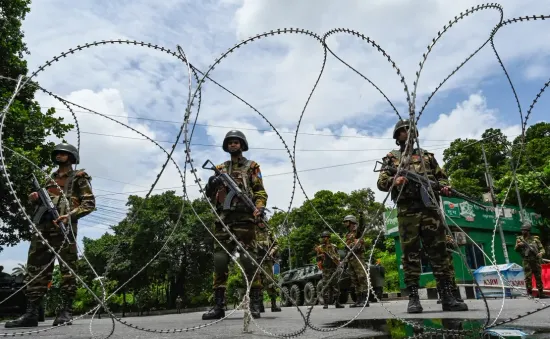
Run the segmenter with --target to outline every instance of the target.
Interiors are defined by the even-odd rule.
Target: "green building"
[[[495,212],[488,211],[459,198],[442,197],[442,203],[447,223],[458,240],[460,250],[465,257],[469,268],[465,266],[458,254],[453,254],[453,258],[457,283],[473,284],[473,271],[482,266],[492,265],[490,260],[496,260],[496,264],[504,264],[505,262],[500,232],[496,227],[496,216]],[[514,249],[516,240],[516,236],[520,234],[521,221],[519,208],[515,206],[504,205],[499,219],[502,227],[509,259],[511,263],[521,264],[521,257]],[[402,254],[398,231],[396,210],[385,211],[386,236],[394,238],[396,243],[396,251],[400,288],[405,289],[401,258]],[[424,253],[421,260],[422,264],[422,273],[420,279],[420,287],[425,287],[426,283],[435,280],[427,258]],[[531,222],[533,226],[531,234],[539,234],[536,226],[542,222],[541,216],[528,209],[524,209],[525,218]],[[490,259],[489,259],[472,243],[474,242],[482,249]],[[468,236],[461,234],[456,225],[460,227]],[[492,245],[494,239],[494,259]]]

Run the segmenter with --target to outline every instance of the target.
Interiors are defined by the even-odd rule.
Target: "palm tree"
[[[12,270],[12,275],[16,276],[20,276],[21,275],[25,276],[29,273],[28,272],[26,264],[22,264],[20,263],[19,262],[18,267],[14,267]]]

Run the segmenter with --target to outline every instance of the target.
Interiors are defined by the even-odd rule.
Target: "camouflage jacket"
[[[447,176],[436,160],[434,154],[422,149],[414,149],[408,166],[403,166],[402,168],[418,174],[423,174],[422,161],[424,162],[428,178],[433,181],[437,181],[441,186],[445,186],[449,185]],[[398,204],[406,203],[420,200],[420,190],[418,184],[409,181],[405,186],[398,200]],[[380,171],[377,183],[378,189],[388,193],[393,181],[393,177],[386,171]],[[384,157],[382,161],[386,165],[398,168],[402,155],[401,150],[393,150]],[[394,186],[391,193],[391,197],[394,202],[397,199],[400,188],[399,186]],[[436,196],[440,192],[435,192]]]
[[[238,185],[241,190],[250,196],[257,208],[264,207],[266,206],[268,196],[265,190],[259,164],[244,157],[241,157],[237,162],[233,162],[230,160],[216,166],[222,173],[228,173]],[[227,188],[221,184],[211,197],[213,203],[221,212],[226,197],[229,192]],[[240,199],[235,197],[231,203],[231,210],[240,210],[250,213]]]
[[[256,227],[256,243],[257,241],[259,255],[264,256],[271,245],[273,245],[270,250],[274,259],[278,254],[279,246],[277,241],[274,236],[273,232],[270,229],[262,227]]]
[[[337,247],[333,244],[329,243],[330,244],[326,244],[322,243],[324,244],[318,245],[315,249],[317,256],[316,255],[317,262],[317,266],[322,270],[325,268],[334,268],[340,263],[338,251]]]
[[[545,253],[544,248],[538,237],[532,235],[526,238],[522,236],[518,236],[516,239],[522,241],[516,243],[515,247],[515,251],[520,253],[524,260],[538,260],[537,256],[540,252],[543,257]]]
[[[364,239],[357,239],[357,230],[353,230],[348,232],[345,237],[346,245],[351,249],[357,242],[358,244],[355,248],[354,253],[359,254],[363,254],[364,252]],[[358,257],[361,258],[361,256]]]
[[[71,217],[71,222],[77,222],[77,220],[89,214],[95,210],[95,199],[90,182],[92,178],[86,173],[84,169],[78,170],[71,170],[61,175],[57,170],[52,175],[45,187],[51,198],[53,203],[57,208],[59,215],[69,214]],[[38,223],[45,211],[43,206],[39,206],[35,213],[34,222]],[[61,194],[62,190],[71,206],[67,205],[65,200]],[[56,184],[62,189],[60,190],[56,185]],[[72,188],[70,193],[67,191]],[[40,204],[39,200],[35,203]]]

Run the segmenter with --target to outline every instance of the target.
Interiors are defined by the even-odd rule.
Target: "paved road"
[[[427,326],[431,324],[437,326],[456,326],[461,323],[464,329],[486,318],[486,310],[483,301],[467,300],[470,312],[441,312],[441,307],[433,300],[423,300],[424,313],[417,315],[410,315],[405,312],[407,301],[401,300],[372,304],[360,314],[350,328],[327,332],[319,332],[308,328],[300,338],[306,339],[335,338],[374,338],[385,339],[391,337],[387,334],[390,329],[394,338],[405,337],[413,332],[397,322],[382,320],[395,318],[389,312],[397,316]],[[243,312],[238,310],[225,321],[194,331],[176,333],[152,333],[130,328],[117,322],[111,339],[149,338],[153,339],[168,338],[267,338],[270,336],[261,332],[252,322],[250,326],[251,334],[243,334]],[[129,317],[123,319],[141,328],[156,330],[173,330],[208,324],[209,322],[201,320],[201,311],[196,313],[174,314],[158,316]],[[272,313],[268,307],[257,322],[263,329],[278,334],[295,332],[303,328],[303,321],[298,311],[294,308],[285,308],[279,313]],[[55,339],[68,338],[74,339],[90,338],[90,319],[80,319],[71,326],[58,328],[26,336]],[[314,325],[328,329],[331,323],[349,320],[357,314],[358,310],[350,308],[325,310],[320,306],[315,306],[311,318]],[[542,337],[550,336],[550,308],[514,322],[505,326],[546,332]],[[542,306],[526,299],[507,299],[500,318],[509,318],[532,310]],[[96,338],[104,338],[111,331],[111,320],[104,317],[93,322],[91,327]],[[488,300],[492,319],[496,316],[501,306],[501,300]],[[12,330],[3,328],[3,323],[0,328],[0,335],[20,333],[27,329]],[[50,328],[51,319],[44,323],[40,323],[38,330]],[[449,319],[471,319],[464,322]],[[300,307],[305,315],[306,307]]]

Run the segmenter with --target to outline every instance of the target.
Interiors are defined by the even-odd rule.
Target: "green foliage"
[[[27,196],[31,191],[31,185],[28,176],[31,172],[36,172],[36,168],[13,153],[9,149],[19,152],[42,169],[47,170],[51,164],[50,153],[55,145],[51,142],[45,142],[46,138],[52,134],[61,139],[73,126],[63,123],[63,119],[55,117],[55,109],[50,109],[43,113],[39,105],[34,99],[36,87],[29,83],[16,97],[7,114],[3,131],[3,145],[7,147],[2,150],[4,154],[7,168],[19,199],[27,205]],[[29,52],[23,40],[24,35],[21,29],[21,24],[29,10],[30,0],[0,1],[0,10],[6,18],[0,21],[0,75],[16,78],[20,75],[27,75],[28,71],[23,55]],[[11,195],[5,185],[0,184],[0,205],[4,208],[0,209],[0,238],[0,252],[3,245],[16,245],[20,240],[30,240],[30,231],[28,223],[18,211],[18,205],[14,203]],[[0,105],[2,109],[12,95],[16,82],[0,78]],[[30,204],[25,206],[27,211],[32,211]],[[42,179],[41,175],[37,173],[37,178]]]

